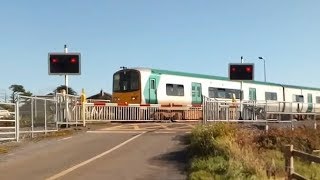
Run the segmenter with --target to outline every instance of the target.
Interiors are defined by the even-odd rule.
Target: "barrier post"
[[[82,88],[81,99],[81,114],[84,128],[86,126],[85,117],[85,109],[86,97],[85,93],[84,88]]]

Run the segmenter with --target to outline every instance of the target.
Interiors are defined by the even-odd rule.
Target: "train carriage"
[[[235,98],[238,102],[241,97],[244,102],[269,102],[269,111],[298,112],[310,112],[315,111],[320,112],[320,89],[307,87],[285,85],[274,83],[255,81],[244,81],[242,85],[242,90],[240,81],[230,81],[229,78],[216,76],[174,71],[145,68],[125,68],[114,73],[113,78],[113,94],[112,101],[116,103],[124,105],[133,104],[138,104],[146,106],[153,104],[158,104],[165,107],[184,107],[201,106],[203,98],[203,96],[220,100],[231,100]]]

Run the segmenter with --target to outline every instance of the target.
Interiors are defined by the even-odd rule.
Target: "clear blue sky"
[[[35,94],[43,94],[51,92],[56,87],[64,83],[64,76],[48,76],[47,52],[63,52],[63,45],[67,44],[70,52],[82,52],[82,75],[69,77],[69,85],[79,93],[84,87],[89,95],[96,93],[102,89],[111,93],[112,85],[112,75],[120,66],[135,67],[147,67],[223,76],[227,76],[228,63],[240,62],[240,57],[244,56],[245,62],[256,63],[255,80],[263,80],[263,62],[258,60],[259,55],[266,59],[267,69],[267,80],[272,82],[315,87],[320,87],[319,69],[320,65],[320,1],[286,0],[230,0],[224,1],[206,0],[163,0],[159,1],[147,0],[108,0],[102,1],[56,0],[52,1],[34,0],[26,1],[1,1],[0,8],[0,62],[1,66],[0,75],[0,93],[7,89],[12,84],[21,84],[28,90]]]

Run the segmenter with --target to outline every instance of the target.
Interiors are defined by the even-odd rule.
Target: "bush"
[[[203,170],[199,170],[199,171],[192,172],[189,176],[188,179],[191,180],[214,180],[213,176],[208,172]]]
[[[243,144],[241,145],[237,144],[236,138],[240,131],[236,132],[237,126],[235,125],[223,123],[215,123],[217,124],[206,126],[199,126],[192,132],[191,137],[191,143],[189,147],[190,153],[193,158],[189,171],[194,172],[199,172],[203,173],[204,171],[212,175],[213,179],[237,179],[240,177],[247,179],[255,179],[258,177],[263,178],[264,176],[263,171],[260,170],[264,167],[263,166],[259,159],[254,156],[252,148],[248,147]],[[192,175],[194,178],[195,175],[191,173],[190,176]]]
[[[298,128],[293,131],[290,129],[272,129],[267,133],[263,131],[238,125],[222,123],[214,123],[216,124],[205,126],[199,126],[193,130],[190,136],[190,142],[189,151],[192,159],[189,168],[189,179],[268,179],[267,176],[282,179],[286,176],[284,164],[284,156],[282,151],[284,146],[288,144],[293,144],[295,149],[310,153],[315,149],[320,149],[320,131],[318,130],[304,128]],[[297,160],[295,164],[295,170],[310,179],[320,179],[320,165],[316,164],[301,162]]]
[[[255,141],[259,146],[261,148],[265,149],[282,150],[285,145],[291,144],[295,147],[294,148],[308,153],[312,153],[313,150],[318,149],[320,148],[320,131],[303,127],[301,128],[297,128],[296,130],[292,131],[289,129],[273,129],[271,130],[267,133],[262,133],[257,136]]]
[[[189,151],[190,149],[191,156],[196,155],[194,156],[199,156],[204,157],[212,155],[217,155],[226,156],[224,149],[220,147],[224,144],[219,143],[223,140],[220,139],[227,138],[232,139],[234,135],[235,129],[235,127],[229,124],[222,123],[218,123],[214,125],[204,126],[200,126],[196,127],[192,132],[191,137],[190,143],[191,142]]]

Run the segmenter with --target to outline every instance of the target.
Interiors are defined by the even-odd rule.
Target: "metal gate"
[[[0,141],[14,140],[18,140],[19,135],[18,131],[18,127],[19,127],[17,119],[18,115],[17,110],[17,105],[13,103],[0,103]]]

